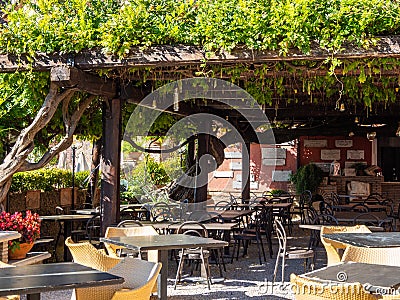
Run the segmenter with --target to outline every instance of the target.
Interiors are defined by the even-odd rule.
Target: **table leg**
[[[167,287],[168,267],[168,250],[159,250],[158,253],[158,261],[162,263],[162,267],[160,273],[160,279],[158,282],[158,295],[159,299],[163,300],[167,300]]]
[[[40,293],[36,293],[34,294],[27,294],[27,300],[40,300]]]
[[[71,236],[72,228],[72,221],[66,220],[62,223],[64,223],[64,241],[67,237]],[[63,255],[64,259],[64,262],[72,261],[72,257],[68,248],[65,244],[65,241],[64,243],[63,241],[64,247],[64,251]]]

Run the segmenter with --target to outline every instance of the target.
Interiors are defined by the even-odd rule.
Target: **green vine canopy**
[[[390,105],[396,101],[400,84],[399,60],[388,58],[337,60],[333,55],[351,41],[358,47],[367,48],[374,45],[378,36],[400,34],[400,5],[398,1],[380,0],[232,0],[88,0],[49,0],[21,1],[1,7],[3,15],[0,19],[0,54],[27,54],[32,60],[36,52],[55,53],[74,53],[87,49],[94,49],[121,57],[128,56],[133,46],[144,48],[155,45],[196,45],[210,52],[223,49],[228,51],[240,46],[257,50],[277,50],[284,57],[292,48],[308,54],[313,44],[330,51],[333,56],[323,61],[278,62],[270,64],[213,65],[187,66],[170,68],[132,69],[123,74],[104,71],[98,74],[102,76],[118,76],[124,80],[134,80],[139,84],[151,81],[154,88],[172,80],[193,76],[206,76],[228,79],[244,88],[261,104],[273,107],[285,103],[330,103],[344,98],[350,106],[363,105],[367,111],[372,111],[375,103]],[[45,96],[48,88],[48,73],[23,72],[11,74],[0,74],[0,135],[2,140],[20,130],[27,124],[25,116],[33,117]],[[85,123],[98,123],[90,120],[95,116],[100,120],[98,108]],[[99,134],[81,129],[85,135],[94,136]],[[169,117],[159,121],[170,124],[174,119]],[[159,124],[158,128],[165,128],[164,124]]]

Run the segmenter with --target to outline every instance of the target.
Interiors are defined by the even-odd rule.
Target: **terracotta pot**
[[[22,259],[26,258],[27,253],[31,250],[34,244],[35,243],[20,243],[20,248],[15,248],[14,251],[8,250],[8,258],[12,260],[15,259]]]

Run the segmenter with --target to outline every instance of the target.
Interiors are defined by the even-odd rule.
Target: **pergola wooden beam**
[[[51,81],[56,83],[59,87],[73,88],[77,88],[82,91],[95,95],[103,96],[108,99],[111,98],[111,99],[117,97],[117,89],[114,80],[109,80],[107,81],[95,75],[90,74],[86,73],[79,69],[66,66],[58,66],[52,68],[50,72],[50,77]]]
[[[377,37],[377,42],[375,46],[365,49],[354,44],[350,43],[343,45],[341,52],[333,53],[321,48],[316,43],[312,43],[310,52],[306,54],[297,49],[292,49],[284,56],[280,55],[278,51],[263,51],[253,50],[243,47],[237,47],[230,52],[222,51],[207,57],[206,52],[199,47],[179,45],[177,46],[153,46],[143,50],[138,47],[132,49],[130,53],[124,58],[120,58],[114,55],[108,55],[99,50],[85,51],[74,54],[50,54],[38,53],[32,63],[25,55],[0,55],[0,72],[10,72],[26,70],[43,71],[47,71],[54,67],[62,65],[73,66],[82,70],[105,69],[113,69],[135,67],[151,67],[189,65],[201,65],[206,61],[213,64],[244,63],[259,63],[268,62],[309,60],[318,61],[333,57],[341,59],[354,59],[391,57],[400,58],[400,36],[386,36],[384,37]]]

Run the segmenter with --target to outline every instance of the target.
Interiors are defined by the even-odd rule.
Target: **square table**
[[[206,248],[215,248],[228,246],[228,243],[224,241],[216,240],[210,238],[206,238],[182,234],[171,234],[167,235],[141,236],[118,237],[100,238],[100,241],[109,243],[125,247],[129,249],[142,251],[151,250],[158,250],[158,261],[162,263],[162,268],[160,274],[160,279],[158,293],[159,298],[163,300],[167,300],[167,286],[168,264],[168,250],[187,248],[203,247]]]
[[[64,226],[63,230],[64,234],[64,238],[71,236],[72,226],[73,222],[78,221],[87,221],[91,219],[95,215],[77,215],[70,214],[66,215],[56,215],[40,216],[41,221],[52,221],[59,222],[59,226]],[[66,245],[64,243],[64,251],[63,255],[64,257],[64,261],[71,261],[72,257]]]
[[[66,289],[81,288],[108,285],[119,284],[125,282],[122,277],[112,275],[108,273],[100,271],[74,263],[55,263],[51,264],[44,264],[21,266],[14,268],[2,268],[0,274],[0,296],[16,294],[27,294],[27,300],[33,300],[40,299],[40,293],[50,291]]]
[[[353,283],[358,282],[363,285],[364,289],[372,293],[381,294],[388,293],[392,294],[400,292],[399,288],[400,282],[400,267],[394,266],[380,265],[352,262],[345,262],[322,268],[299,276],[317,280],[330,281],[331,284],[335,285],[342,283]]]
[[[371,233],[346,233],[328,234],[324,234],[323,237],[327,239],[336,241],[342,243],[360,247],[375,248],[396,247],[400,247],[400,232],[373,232]]]

